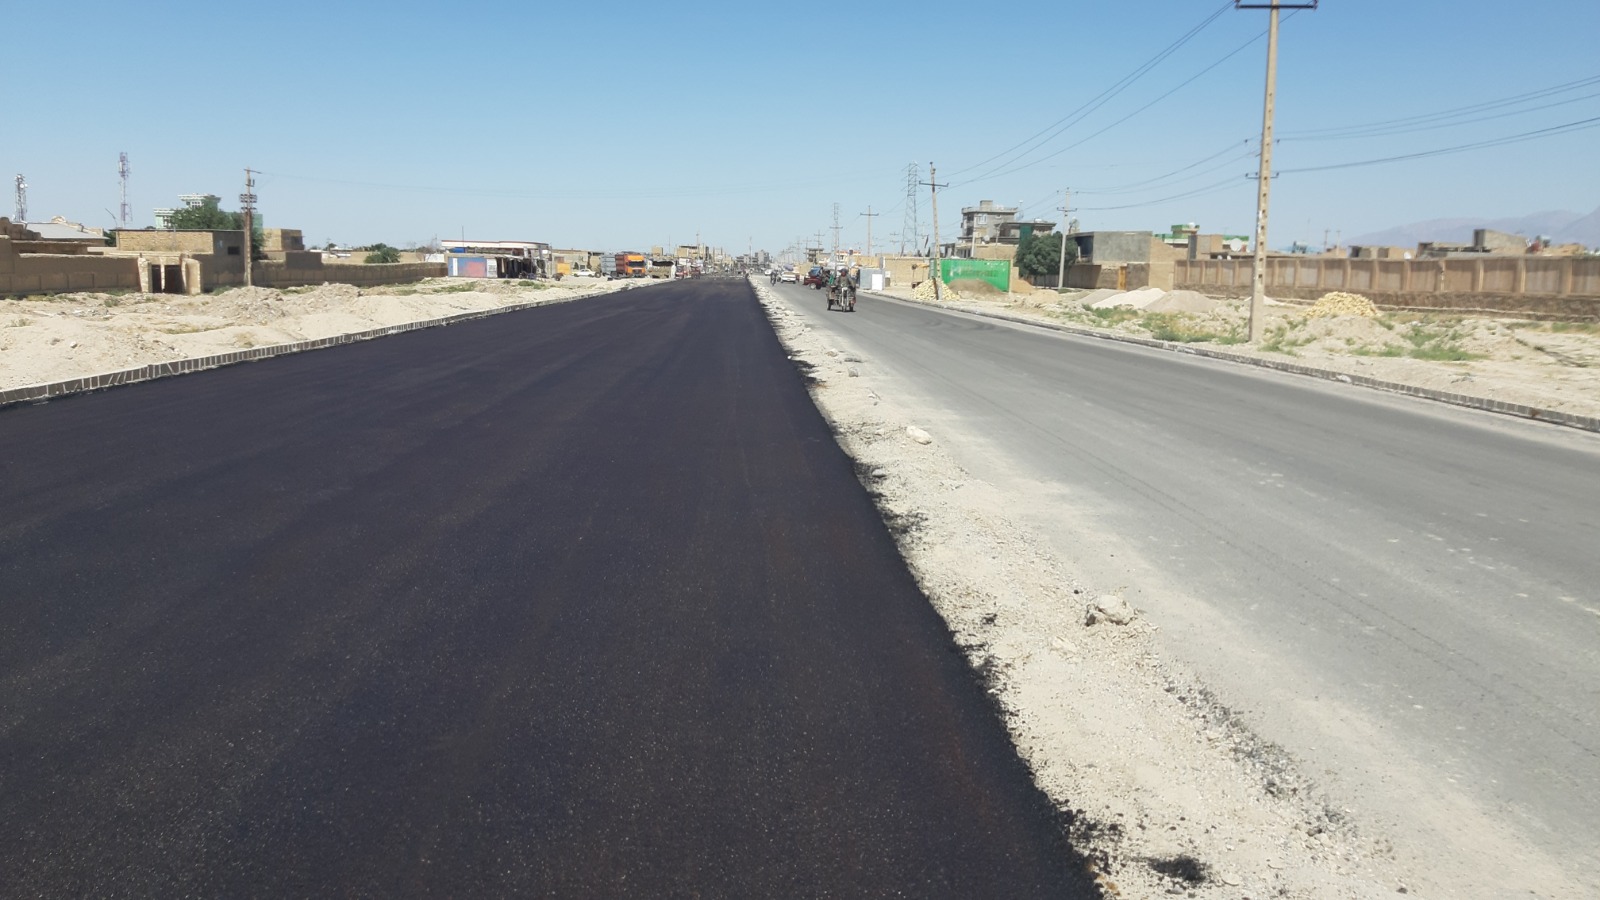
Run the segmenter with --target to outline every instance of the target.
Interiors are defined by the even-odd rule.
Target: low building
[[[1529,252],[1530,242],[1526,237],[1490,229],[1474,229],[1472,242],[1468,244],[1436,241],[1422,242],[1417,245],[1416,257],[1420,259],[1467,258],[1489,255],[1523,255]]]
[[[1092,231],[1069,234],[1067,239],[1076,245],[1078,262],[1088,265],[1110,265],[1130,263],[1147,263],[1152,261],[1154,245],[1159,244],[1166,250],[1166,245],[1151,232],[1135,231]]]
[[[106,250],[104,255],[137,261],[140,287],[143,291],[191,294],[245,284],[245,233],[241,230],[157,230],[115,231],[116,247]],[[250,265],[251,282],[258,286],[282,287],[333,282],[360,286],[406,282],[445,275],[445,265],[421,262],[368,265],[326,261],[320,251],[305,251],[299,230],[281,228],[272,240],[263,242],[283,249],[265,251]]]
[[[46,222],[16,223],[26,229],[38,235],[37,240],[75,244],[80,244],[85,247],[105,246],[107,240],[105,231],[89,228],[81,224],[71,222],[63,217],[57,216]]]
[[[20,295],[74,291],[138,290],[141,286],[141,268],[138,260],[91,253],[85,242],[80,240],[46,240],[37,230],[0,216],[0,295]]]
[[[1410,248],[1384,246],[1354,245],[1349,248],[1349,257],[1353,259],[1383,259],[1406,260],[1414,258],[1416,252]]]
[[[557,273],[550,244],[542,242],[473,240],[440,240],[447,263],[449,276],[457,277],[502,278],[529,278],[552,277]]]

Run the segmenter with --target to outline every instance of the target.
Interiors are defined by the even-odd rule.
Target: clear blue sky
[[[1083,228],[1156,228],[1192,220],[1208,231],[1251,233],[1254,219],[1253,140],[1259,133],[1265,40],[1225,57],[1265,31],[1266,12],[1225,10],[1172,55],[1078,122],[1072,115],[1224,7],[1221,0],[1074,0],[996,5],[966,2],[489,4],[318,2],[0,2],[9,59],[0,174],[28,176],[30,218],[60,216],[104,226],[117,206],[116,154],[131,154],[133,225],[151,225],[151,211],[190,191],[220,194],[233,209],[246,165],[263,171],[256,193],[270,225],[301,228],[309,242],[403,244],[459,234],[614,249],[693,241],[774,250],[831,225],[832,203],[840,202],[846,243],[863,244],[869,204],[879,247],[902,230],[907,163],[938,164],[942,236],[950,237],[962,207],[987,198],[1050,219],[1070,186]],[[1600,117],[1600,82],[1450,120],[1418,118],[1600,76],[1600,2],[1576,0],[1523,4],[1478,0],[1326,0],[1319,11],[1293,15],[1283,26],[1276,168],[1293,170],[1471,144]],[[1273,246],[1433,218],[1600,207],[1600,127],[1520,143],[1379,166],[1284,174],[1274,182]],[[1400,118],[1405,131],[1312,142],[1294,134]],[[923,231],[930,221],[926,191],[919,194]]]

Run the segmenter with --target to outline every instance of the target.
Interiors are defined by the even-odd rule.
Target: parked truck
[[[648,266],[646,258],[642,253],[630,252],[616,253],[616,268],[618,277],[635,278],[645,278],[648,273]]]
[[[609,279],[617,276],[616,254],[606,253],[601,255],[600,260],[600,276]]]

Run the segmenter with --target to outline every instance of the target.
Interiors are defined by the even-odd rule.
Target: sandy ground
[[[1581,896],[1554,862],[1520,854],[1523,845],[1474,810],[1456,810],[1464,832],[1444,839],[1407,828],[1373,810],[1351,810],[1330,795],[1302,761],[1257,736],[1185,667],[1162,654],[1159,627],[1114,594],[1101,594],[1067,566],[1016,515],[1021,499],[967,474],[922,426],[915,403],[895,394],[896,385],[855,349],[811,330],[786,302],[760,283],[756,286],[782,341],[813,382],[813,395],[875,496],[918,580],[1004,708],[1013,739],[1041,787],[1072,819],[1077,840],[1096,857],[1110,896],[1147,897],[1174,894],[1206,898],[1369,898],[1403,893],[1429,897]],[[1397,763],[1389,769],[1396,795],[1426,806],[1446,803],[1435,787]],[[1095,543],[1096,522],[1075,521],[1073,539]]]
[[[20,299],[0,299],[0,390],[41,384],[161,362],[212,355],[233,350],[319,338],[537,300],[552,302],[615,290],[633,283],[571,278],[558,283],[464,279],[434,279],[415,284],[360,289],[340,284],[285,289],[241,288],[203,295],[73,293]]]
[[[1266,340],[1258,347],[1244,346],[1248,301],[1210,298],[1194,292],[1148,289],[1128,292],[1098,291],[968,294],[948,305],[974,311],[998,311],[1077,327],[1194,343],[1242,355],[1286,360],[1337,372],[1587,416],[1600,416],[1600,323],[1548,323],[1496,318],[1387,313],[1374,318],[1354,316],[1310,318],[1306,304],[1270,302],[1266,311]],[[920,300],[910,289],[894,288],[884,293],[901,299]]]

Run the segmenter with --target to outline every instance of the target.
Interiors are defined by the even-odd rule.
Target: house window
[[[236,246],[229,246],[227,249],[227,255],[233,256],[237,256],[241,255],[241,248]]]

